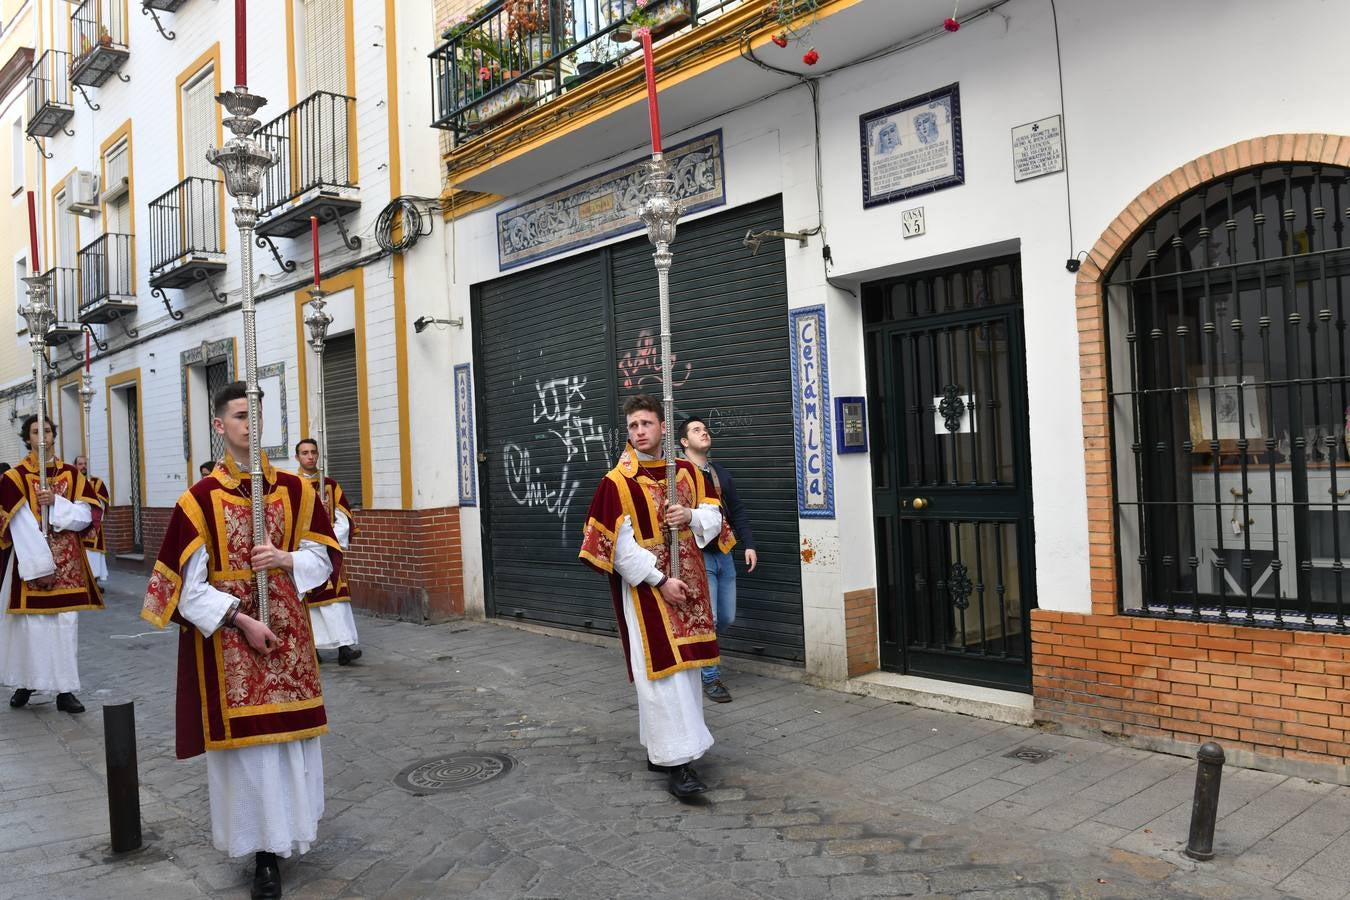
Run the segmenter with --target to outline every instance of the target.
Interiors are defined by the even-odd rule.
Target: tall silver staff
[[[47,457],[45,436],[46,428],[47,365],[46,350],[46,335],[54,319],[54,311],[48,302],[49,286],[46,276],[35,274],[23,278],[27,285],[28,303],[22,306],[20,310],[29,331],[29,341],[33,356],[38,441],[35,450],[39,474],[39,488],[43,491],[48,490]],[[49,507],[41,506],[41,529],[44,536],[50,536]]]
[[[243,329],[245,353],[245,376],[249,429],[249,458],[253,535],[255,545],[266,542],[264,503],[265,483],[262,469],[261,430],[261,392],[258,383],[256,316],[253,277],[253,234],[259,215],[257,199],[260,193],[263,175],[277,160],[277,155],[263,146],[251,136],[261,125],[254,115],[266,102],[265,98],[249,93],[245,85],[237,85],[234,90],[221,93],[215,98],[232,114],[223,121],[234,135],[222,148],[207,149],[207,160],[222,170],[227,191],[236,203],[233,212],[240,236]],[[268,583],[266,571],[255,573],[259,622],[268,625]]]
[[[327,435],[323,357],[326,333],[333,320],[333,316],[326,312],[326,292],[315,283],[309,290],[311,299],[307,305],[311,307],[303,319],[312,336],[308,342],[316,354],[317,384],[317,398],[319,413],[319,428],[317,442],[319,450],[318,482],[320,502],[324,507],[331,525],[335,515],[334,510],[327,508],[336,504],[327,503],[326,486]]]
[[[669,273],[672,263],[670,246],[674,239],[678,219],[682,211],[675,199],[675,183],[662,153],[654,152],[644,180],[647,197],[639,214],[647,228],[649,239],[656,248],[653,255],[658,278],[663,399],[663,412],[666,425],[663,446],[666,463],[666,495],[668,503],[677,503],[677,464],[675,456],[673,378],[671,358],[671,326],[669,284]],[[670,578],[679,578],[679,529],[673,526],[670,530]]]

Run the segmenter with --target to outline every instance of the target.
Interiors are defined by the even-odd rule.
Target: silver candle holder
[[[327,292],[316,284],[309,289],[310,300],[307,305],[309,309],[303,320],[310,332],[309,346],[315,351],[317,374],[317,397],[319,417],[319,431],[316,441],[319,450],[318,487],[320,502],[332,523],[336,511],[328,508],[326,489],[327,434],[323,356],[327,331],[333,320],[333,316],[325,310]]]
[[[35,450],[39,474],[39,488],[43,491],[48,490],[47,459],[45,435],[46,429],[47,363],[46,351],[47,347],[46,336],[54,320],[55,314],[49,302],[49,282],[45,275],[34,274],[23,278],[27,286],[28,302],[19,308],[29,332],[29,342],[33,357],[38,441]],[[50,516],[48,506],[40,506],[41,529],[44,536],[50,536]]]
[[[234,135],[220,148],[208,149],[207,160],[221,169],[227,193],[235,200],[234,217],[240,236],[240,254],[246,395],[248,403],[249,438],[249,458],[253,535],[254,545],[266,543],[265,518],[265,481],[262,470],[261,429],[261,391],[258,384],[256,313],[253,268],[253,248],[254,232],[259,216],[258,201],[265,172],[277,162],[277,156],[253,137],[261,123],[253,116],[266,102],[265,98],[250,93],[243,85],[217,95],[216,99],[230,114],[222,122]],[[267,572],[255,572],[258,618],[266,627],[269,618]]]

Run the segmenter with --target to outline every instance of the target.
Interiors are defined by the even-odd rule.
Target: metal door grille
[[[125,393],[128,429],[129,493],[132,510],[132,540],[134,552],[143,552],[142,470],[141,472],[139,406],[138,389],[134,386],[127,389]]]
[[[230,367],[227,362],[223,361],[208,364],[206,368],[206,387],[208,404],[212,403],[217,392],[228,384],[230,380]],[[214,409],[208,412],[207,419],[210,451],[212,461],[218,461],[224,457],[223,437],[211,426],[211,422],[214,417]]]
[[[1106,280],[1112,353],[1112,404],[1122,602],[1127,610],[1169,617],[1204,618],[1288,627],[1345,629],[1350,583],[1343,575],[1350,548],[1350,379],[1347,369],[1347,302],[1350,298],[1350,249],[1345,242],[1350,170],[1332,166],[1286,164],[1257,168],[1202,186],[1159,213],[1127,249]]]
[[[874,497],[883,665],[902,671],[1019,690],[1028,690],[1028,611],[1034,604],[1031,505],[1026,434],[1026,407],[1019,265],[1015,257],[868,286],[863,293],[869,394],[872,401]]]

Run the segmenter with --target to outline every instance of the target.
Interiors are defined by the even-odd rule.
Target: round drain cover
[[[494,753],[466,752],[419,762],[401,771],[394,779],[394,784],[415,795],[464,789],[507,775],[513,768],[516,762],[507,755]]]

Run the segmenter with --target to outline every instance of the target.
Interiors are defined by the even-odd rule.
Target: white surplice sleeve
[[[49,546],[41,531],[39,523],[32,513],[29,506],[25,501],[10,523],[9,530],[17,558],[18,577],[29,582],[55,573],[55,563]]]
[[[690,511],[692,515],[690,526],[698,546],[702,548],[715,539],[720,534],[722,523],[722,514],[720,504],[716,503],[705,503]]]
[[[615,540],[614,559],[614,568],[627,584],[636,585],[642,583],[653,585],[660,581],[663,574],[657,566],[655,554],[639,546],[635,539],[630,517],[625,515]]]
[[[177,610],[206,637],[210,637],[221,625],[226,615],[238,598],[212,587],[207,580],[208,554],[204,547],[196,550],[189,559],[184,569],[182,589]]]
[[[54,503],[49,512],[49,520],[53,530],[66,531],[81,531],[91,525],[93,520],[91,508],[86,502],[80,501],[72,502],[59,495],[54,497]]]
[[[292,553],[293,566],[291,575],[297,591],[302,594],[322,585],[328,580],[332,572],[332,565],[328,556],[328,548],[314,541],[302,540],[298,549]]]
[[[333,530],[339,544],[345,553],[349,546],[350,528],[350,521],[345,513],[340,508],[336,513],[333,525]]]

